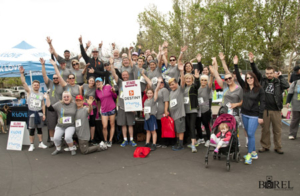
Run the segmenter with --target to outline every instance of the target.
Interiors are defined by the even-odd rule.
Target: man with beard
[[[59,83],[58,77],[55,73],[53,76],[53,80],[49,79],[49,78],[47,75],[45,67],[45,60],[42,58],[40,58],[40,62],[42,65],[42,73],[44,81],[48,89],[50,101],[53,106],[54,104],[62,99],[63,88],[62,87]],[[57,119],[58,117],[56,112],[54,111],[50,111],[48,107],[47,108],[47,126],[49,131],[50,141],[51,141],[49,147],[50,148],[54,147],[54,135],[55,127],[57,123]]]

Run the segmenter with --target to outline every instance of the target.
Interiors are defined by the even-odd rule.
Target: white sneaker
[[[209,147],[210,143],[210,141],[208,139],[205,144],[205,147]]]
[[[67,148],[63,148],[65,149],[63,150],[67,152],[70,151],[69,147],[65,147]]]
[[[42,141],[41,144],[40,142],[38,147],[44,149],[48,148],[49,147],[44,144],[43,143]]]
[[[203,139],[198,139],[197,142],[199,144],[205,144],[205,140]]]
[[[294,140],[296,138],[293,136],[289,136],[289,140]]]
[[[107,148],[107,146],[102,140],[99,145],[100,145],[100,149],[101,148],[104,150],[108,149]]]
[[[28,151],[33,151],[35,148],[33,144],[30,144],[30,149],[29,147]]]

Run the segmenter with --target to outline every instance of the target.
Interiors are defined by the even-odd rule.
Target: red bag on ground
[[[143,158],[147,157],[151,150],[149,147],[137,147],[134,152],[133,156],[135,157],[133,158]]]
[[[162,131],[161,137],[164,138],[175,138],[176,134],[175,133],[174,124],[174,120],[169,116],[165,116],[167,117],[162,117],[161,120],[161,133]]]

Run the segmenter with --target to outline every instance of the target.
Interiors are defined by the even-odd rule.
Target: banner
[[[9,135],[7,145],[7,150],[14,150],[21,151],[22,149],[22,145],[30,145],[29,135],[28,131],[26,127],[26,122],[14,121],[12,121],[10,125]]]
[[[33,73],[32,76],[32,81],[36,80],[40,81],[40,89],[39,91],[44,94],[47,90],[47,88],[42,75],[40,74],[42,73]],[[29,74],[25,76],[26,83],[27,83],[30,88],[31,86],[31,81],[30,76]],[[53,73],[52,75],[48,75],[48,78],[52,80],[53,76]]]
[[[140,81],[138,80],[131,80],[129,81],[123,81],[122,86],[123,86],[123,90],[124,102],[125,112],[136,111],[142,111],[142,99],[141,94]]]

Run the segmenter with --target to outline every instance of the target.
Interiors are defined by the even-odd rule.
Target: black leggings
[[[30,136],[34,136],[35,134],[35,129],[33,128],[34,129],[30,129]],[[37,128],[37,132],[39,135],[42,134],[42,128]]]
[[[196,122],[197,122],[196,124],[197,134],[201,140],[203,137],[201,126],[201,122],[204,126],[206,131],[206,140],[209,140],[210,138],[210,134],[211,130],[210,125],[211,116],[211,112],[210,110],[206,112],[201,114],[201,117],[197,117]]]
[[[94,108],[93,111],[93,115],[89,115],[90,119],[89,117],[89,123],[90,127],[95,127],[96,123],[95,120],[97,112],[97,108]]]
[[[192,139],[196,139],[195,126],[197,115],[197,113],[187,113],[185,118],[186,124],[186,132],[189,132],[190,134],[190,138]]]

